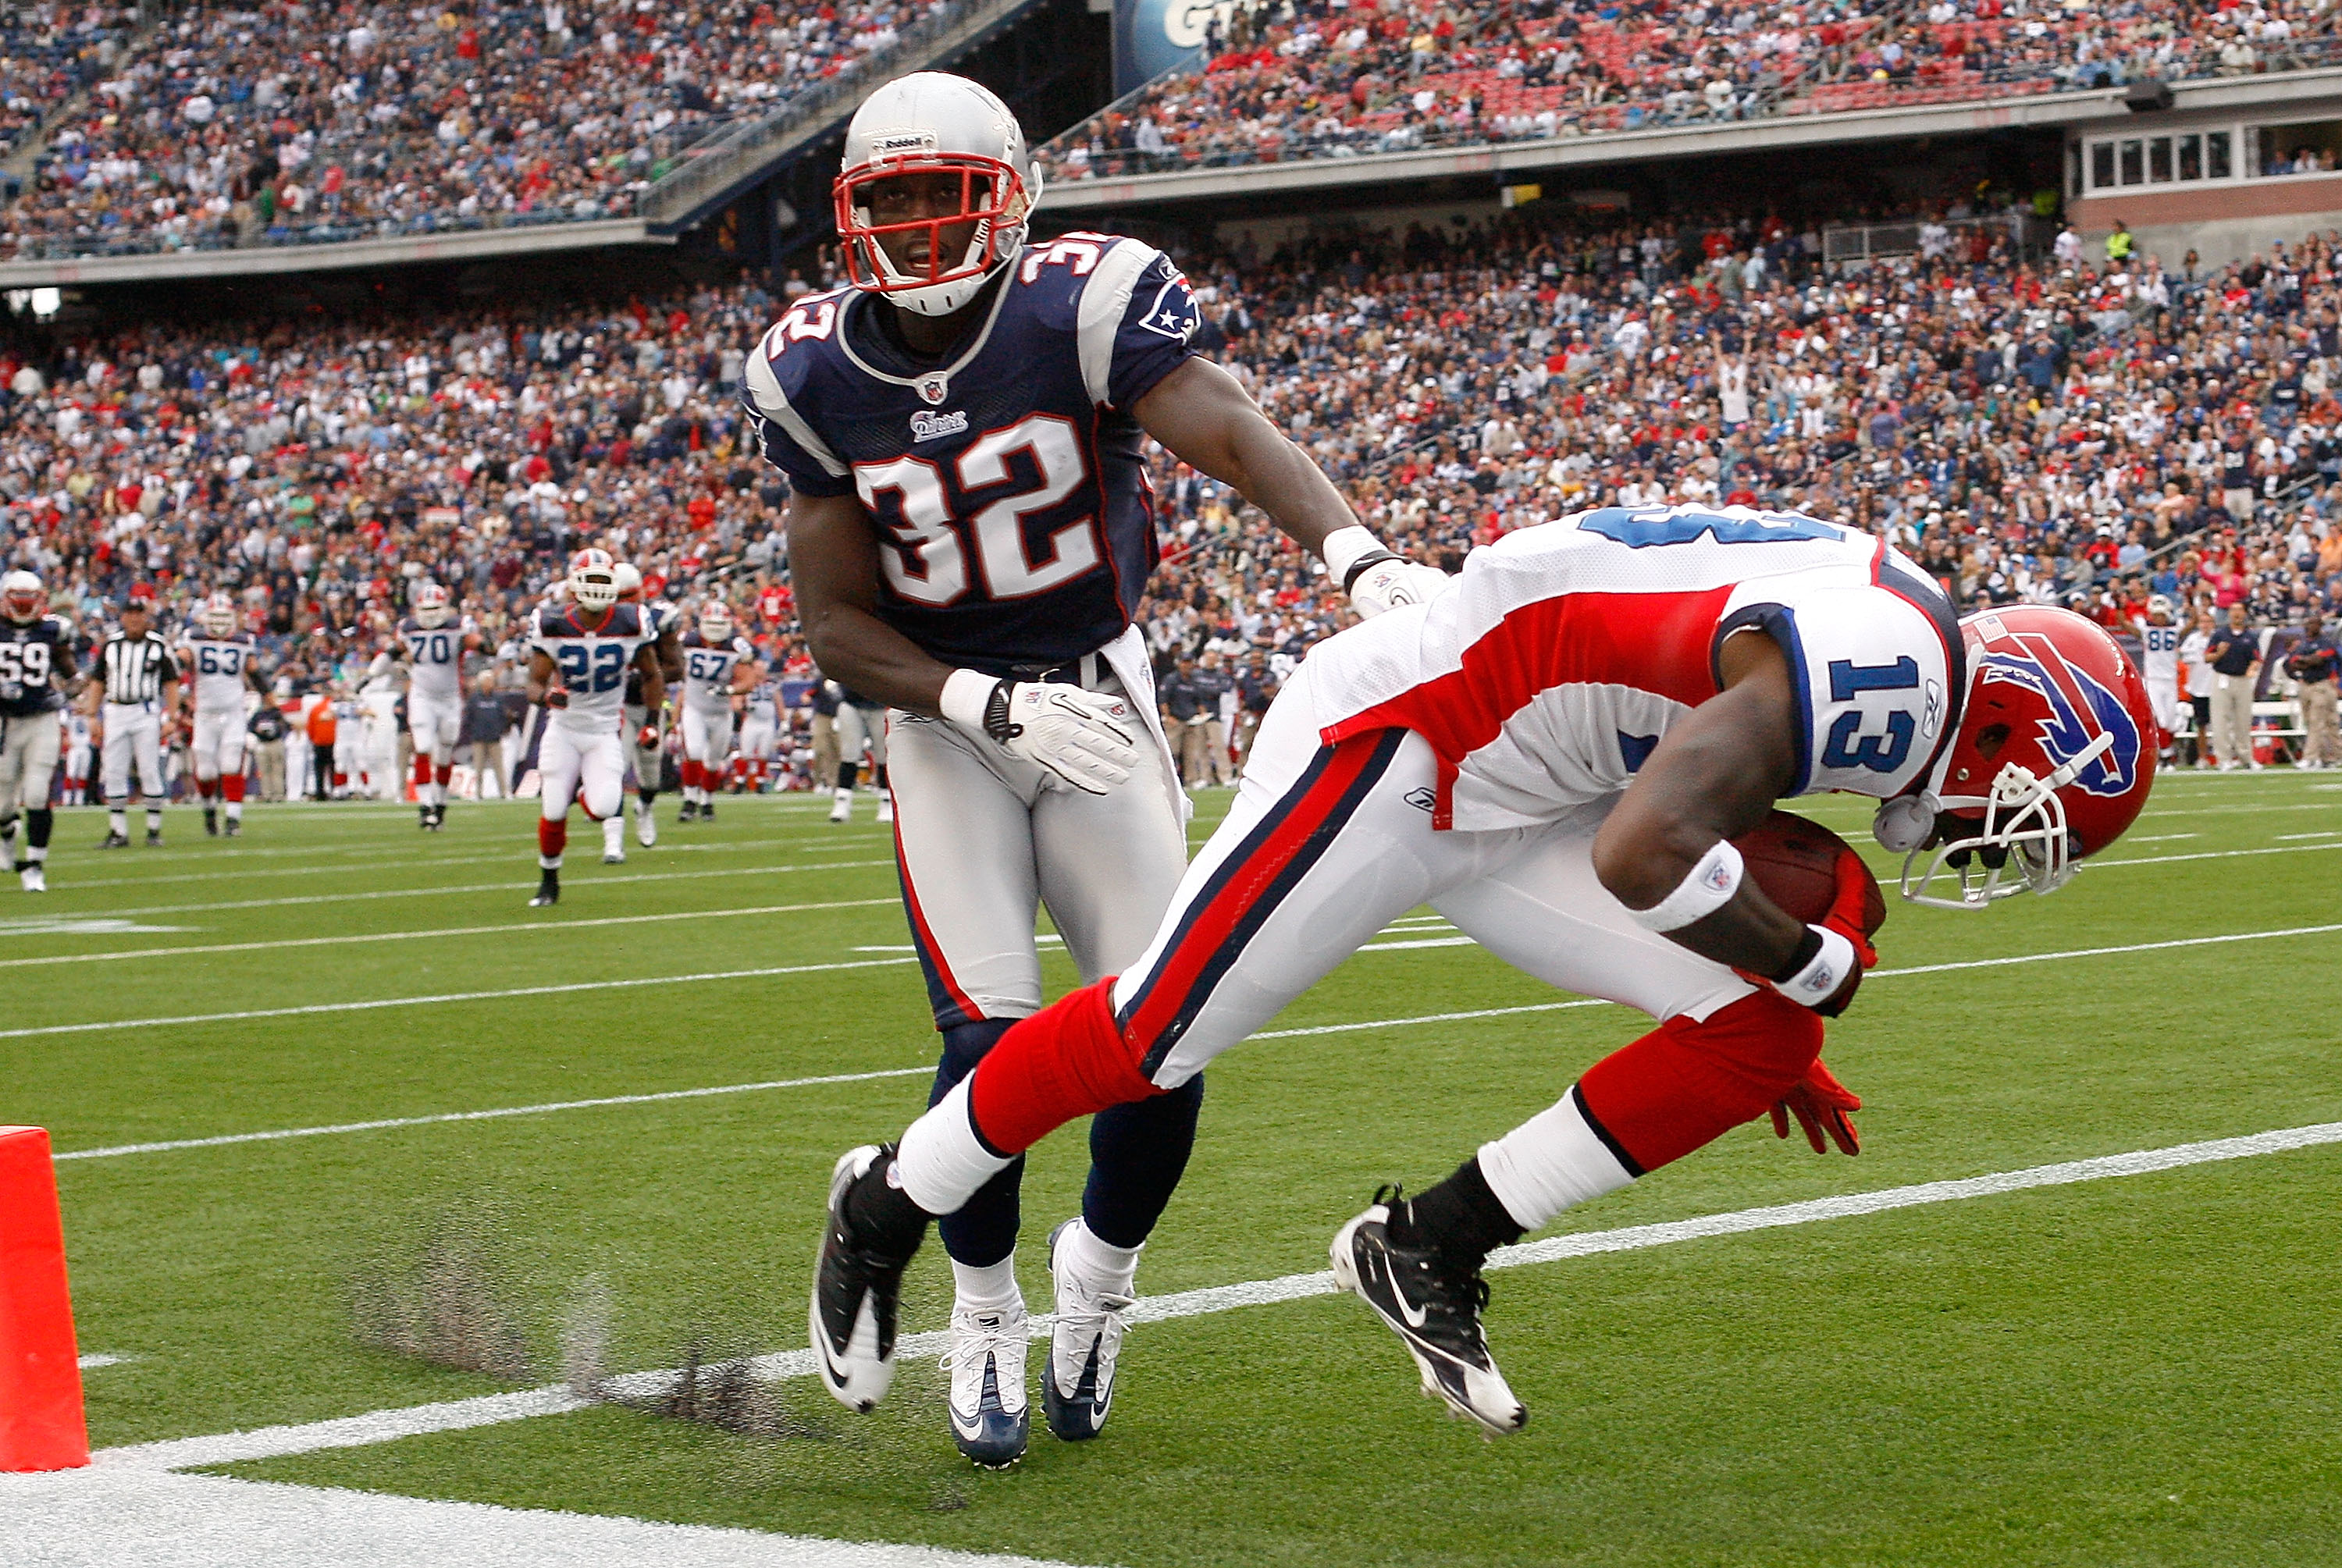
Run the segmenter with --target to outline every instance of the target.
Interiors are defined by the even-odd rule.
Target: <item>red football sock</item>
[[[565,818],[558,820],[540,818],[537,830],[541,857],[546,859],[560,858],[565,850],[566,826]]]
[[[242,774],[224,775],[219,783],[228,802],[239,804],[245,799],[245,779]]]
[[[214,798],[217,793],[219,781],[215,779],[207,780],[199,777],[196,781],[196,788],[199,798],[208,800]]]
[[[1063,996],[1056,1004],[1015,1024],[991,1049],[976,1068],[970,1088],[970,1110],[979,1138],[1003,1154],[1021,1153],[1056,1127],[1076,1117],[1164,1093],[1140,1071],[1137,1050],[1124,1039],[1113,1015],[1113,976]]]
[[[1726,1006],[1702,1022],[1680,1015],[1599,1061],[1580,1078],[1577,1086],[1586,1108],[1646,1174],[1699,1148],[1730,1129],[1762,1114],[1801,1078],[1820,1052],[1824,1028],[1820,1015],[1766,989]]]
[[[439,763],[435,765],[434,774],[435,784],[443,789],[449,784],[452,775],[453,766],[452,763]]]
[[[418,751],[414,756],[412,783],[418,788],[426,786],[432,782],[432,764],[428,754]]]

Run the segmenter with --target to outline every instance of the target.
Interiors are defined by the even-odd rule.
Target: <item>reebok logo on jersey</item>
[[[915,444],[964,433],[968,429],[968,416],[963,410],[938,414],[921,411],[911,414],[909,424]]]

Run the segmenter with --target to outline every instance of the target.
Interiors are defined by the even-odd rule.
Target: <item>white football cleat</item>
[[[636,805],[636,834],[638,844],[645,848],[655,847],[656,841],[656,830],[654,813],[650,806],[637,799]]]
[[[27,893],[45,893],[46,889],[44,866],[37,862],[25,867],[19,874],[22,890]]]
[[[892,1145],[865,1145],[849,1151],[836,1163],[829,1189],[827,1213],[809,1308],[809,1335],[826,1390],[840,1403],[859,1413],[868,1413],[886,1396],[895,1375],[900,1285],[903,1274],[919,1242],[898,1253],[857,1235],[846,1215],[846,1199],[854,1183],[894,1157]]]
[[[1055,1314],[1050,1353],[1044,1379],[1044,1412],[1051,1432],[1063,1441],[1084,1441],[1099,1435],[1110,1412],[1117,1357],[1126,1328],[1125,1314],[1134,1301],[1129,1295],[1100,1290],[1063,1263],[1061,1239],[1076,1221],[1066,1221],[1050,1233],[1050,1268],[1055,1287]]]
[[[1491,1436],[1519,1432],[1528,1420],[1526,1409],[1510,1389],[1488,1353],[1479,1316],[1489,1293],[1480,1270],[1459,1271],[1436,1253],[1397,1247],[1386,1233],[1391,1206],[1401,1198],[1396,1188],[1384,1188],[1373,1204],[1337,1232],[1330,1248],[1336,1283],[1359,1295],[1402,1340],[1417,1365],[1424,1393],[1445,1403],[1452,1412],[1478,1423]]]
[[[1025,1382],[1030,1333],[1027,1315],[1021,1304],[1010,1309],[977,1312],[961,1305],[951,1315],[950,1348],[943,1361],[951,1374],[948,1405],[954,1442],[960,1452],[981,1468],[1000,1469],[1018,1462],[1026,1452],[1029,1432],[1029,1403]]]
[[[850,791],[840,789],[834,792],[834,804],[827,820],[832,824],[846,824],[851,818],[852,794]]]
[[[883,793],[879,795],[876,815],[876,822],[880,824],[889,824],[895,821],[895,814],[890,793]]]

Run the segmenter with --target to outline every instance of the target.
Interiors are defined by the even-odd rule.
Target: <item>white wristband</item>
[[[999,683],[999,678],[967,669],[956,669],[946,680],[938,702],[938,709],[946,718],[979,735],[985,734],[985,715],[991,694]]]
[[[1362,524],[1352,524],[1328,533],[1321,547],[1321,554],[1329,574],[1337,584],[1345,582],[1351,568],[1363,557],[1372,553],[1388,551],[1388,547]]]
[[[1819,951],[1801,970],[1787,979],[1767,982],[1787,999],[1811,1008],[1827,1001],[1857,968],[1859,961],[1850,940],[1841,933],[1819,924],[1808,926],[1822,939]]]
[[[1732,899],[1741,883],[1744,868],[1743,856],[1729,841],[1720,840],[1699,860],[1678,885],[1658,904],[1647,910],[1627,910],[1631,919],[1647,930],[1663,934],[1680,929],[1719,909]]]

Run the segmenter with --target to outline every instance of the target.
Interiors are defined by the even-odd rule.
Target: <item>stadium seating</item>
[[[191,8],[138,39],[107,72],[82,108],[52,129],[33,183],[0,222],[0,260],[313,242],[620,216],[694,143],[737,115],[767,113],[796,91],[889,44],[933,0],[869,0],[796,9],[749,0],[554,0],[549,4],[488,4],[465,10],[269,3]]]

